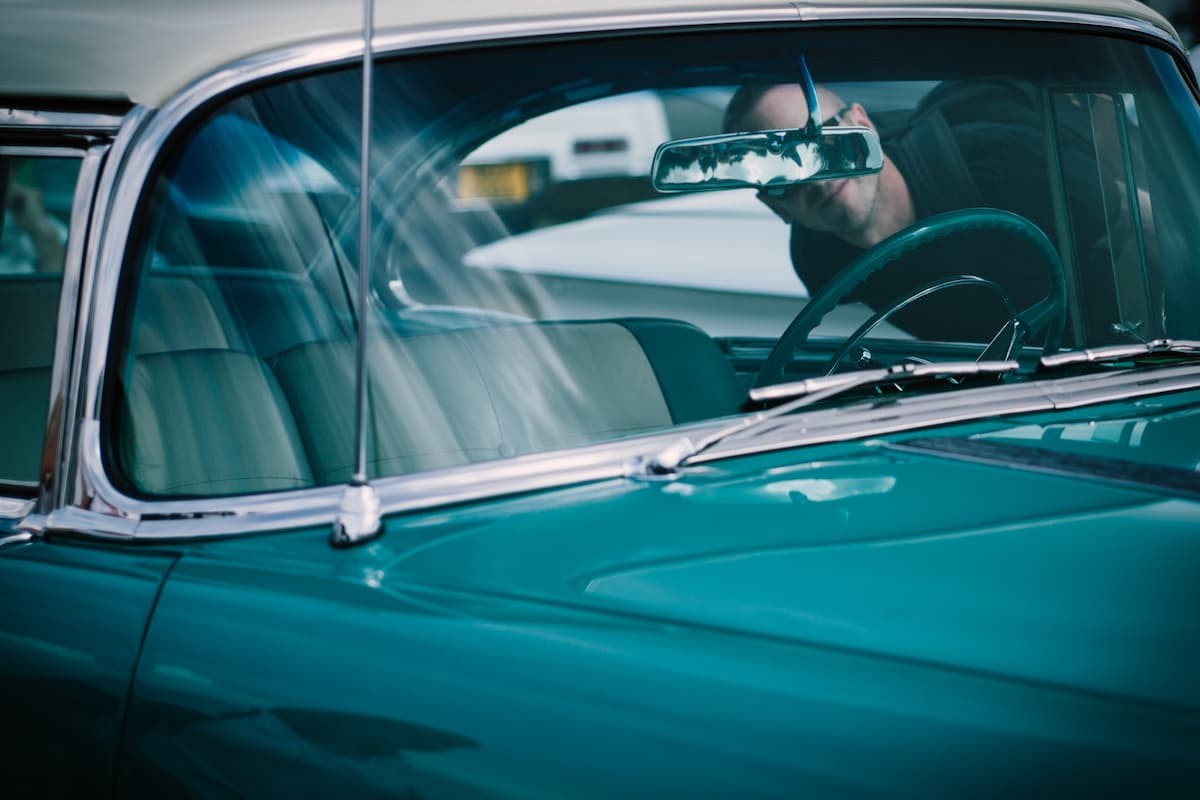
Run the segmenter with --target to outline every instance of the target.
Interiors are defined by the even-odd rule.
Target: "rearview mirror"
[[[737,133],[671,141],[658,146],[651,170],[653,186],[659,192],[692,192],[751,187],[760,189],[813,181],[874,174],[882,168],[882,151],[877,134],[870,128],[854,126],[820,128],[814,137],[803,129],[790,129]]]

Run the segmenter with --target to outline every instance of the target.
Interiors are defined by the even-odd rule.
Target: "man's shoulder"
[[[794,223],[791,227],[790,250],[793,267],[811,292],[815,292],[842,269],[847,264],[859,255],[862,251],[830,233],[815,231]]]
[[[902,171],[936,166],[941,170],[967,166],[976,159],[1002,155],[1015,147],[1023,149],[1039,146],[1041,136],[1040,107],[1036,90],[1030,85],[1014,81],[953,81],[940,84],[927,94],[906,118],[893,117],[880,126],[880,140]]]
[[[918,104],[913,119],[932,114],[940,114],[951,127],[961,124],[982,122],[1004,124],[1035,124],[1038,118],[1039,110],[1037,90],[1032,84],[1013,80],[992,80],[988,81],[947,81],[940,84],[928,93]]]
[[[886,152],[914,141],[931,141],[945,136],[931,136],[930,130],[952,135],[956,138],[982,135],[986,137],[1006,128],[1036,129],[1039,117],[1036,92],[1032,86],[1013,81],[949,81],[941,83],[923,97],[914,108],[872,112],[871,116]]]

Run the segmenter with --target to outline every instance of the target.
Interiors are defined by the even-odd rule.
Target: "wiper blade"
[[[1069,367],[1084,364],[1108,364],[1112,362],[1152,360],[1168,356],[1171,360],[1200,358],[1200,340],[1157,339],[1149,342],[1108,346],[1060,353],[1042,357],[1039,362],[1037,374],[1059,371]]]
[[[823,376],[801,381],[756,388],[750,392],[750,399],[757,402],[793,398],[779,406],[744,417],[732,424],[694,442],[687,435],[652,456],[638,459],[632,472],[643,477],[661,477],[673,474],[689,460],[732,435],[752,429],[770,420],[852,390],[868,387],[897,386],[914,380],[943,379],[957,380],[966,377],[984,375],[998,376],[1015,372],[1020,368],[1016,360],[929,363],[906,361],[885,368]]]
[[[937,379],[948,378],[953,380],[978,375],[1000,375],[1015,371],[1019,366],[1016,361],[1008,360],[933,362],[907,360],[888,367],[822,376],[804,380],[761,387],[750,390],[749,397],[751,401],[760,402],[806,397],[832,389],[850,390],[870,386],[881,386],[906,382],[914,379],[931,378]]]

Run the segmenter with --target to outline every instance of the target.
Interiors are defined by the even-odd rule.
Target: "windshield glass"
[[[1200,132],[1196,103],[1170,54],[1142,42],[1060,30],[841,27],[643,35],[381,57],[376,66],[372,163],[373,269],[368,308],[356,304],[360,70],[349,68],[286,80],[228,99],[177,137],[160,167],[130,254],[134,275],[122,305],[129,311],[108,437],[125,488],[144,495],[210,495],[268,491],[345,482],[353,470],[354,331],[360,313],[369,321],[368,464],[370,477],[405,475],[607,441],[746,412],[749,389],[907,360],[1033,359],[1052,352],[1164,338],[1200,339],[1196,313]],[[762,180],[757,187],[657,193],[650,178],[656,150],[670,141],[761,131],[803,131],[813,98],[825,129],[869,129],[882,147],[883,165],[819,180]],[[869,138],[846,134],[838,141],[857,148]]]

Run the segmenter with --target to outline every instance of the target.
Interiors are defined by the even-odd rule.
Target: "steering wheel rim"
[[[1036,252],[1049,274],[1050,286],[1046,296],[1014,315],[1013,346],[1030,333],[1045,327],[1044,356],[1057,352],[1065,323],[1066,301],[1066,281],[1061,259],[1046,234],[1036,224],[1013,212],[994,208],[968,208],[946,212],[926,218],[894,234],[853,261],[808,301],[782,334],[760,369],[753,384],[755,388],[780,382],[794,353],[801,348],[827,314],[868,278],[899,258],[923,246],[944,238],[964,233],[991,230],[1013,235],[1033,244]]]

